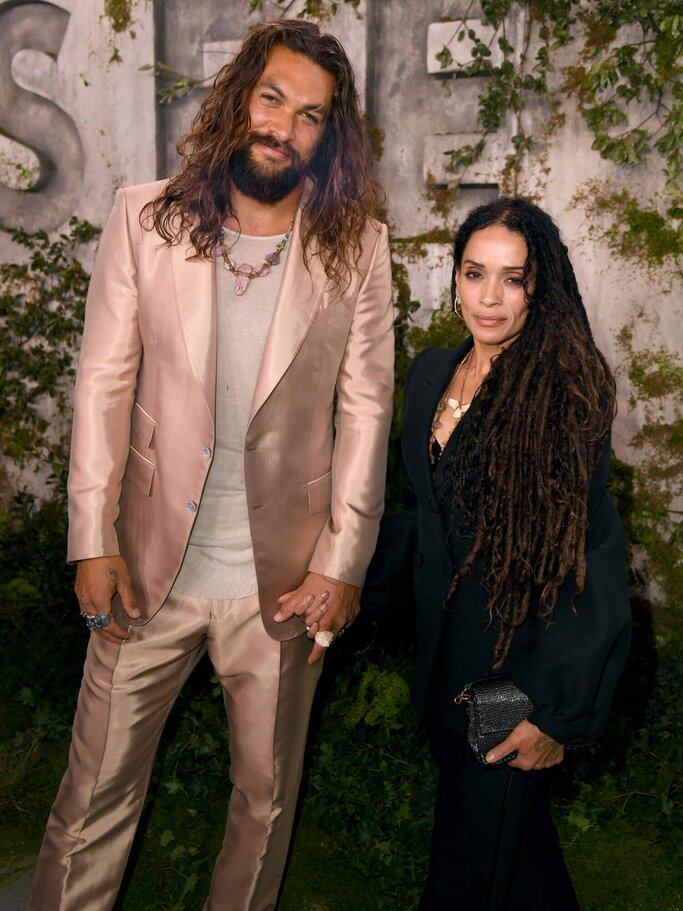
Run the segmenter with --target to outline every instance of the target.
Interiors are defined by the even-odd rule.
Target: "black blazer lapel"
[[[439,536],[446,548],[446,530],[444,520],[436,498],[433,473],[429,456],[428,444],[433,417],[438,403],[451,378],[457,364],[473,346],[471,337],[456,348],[428,350],[419,355],[412,367],[406,384],[402,448],[406,474],[418,502],[429,504],[436,521],[441,524]]]

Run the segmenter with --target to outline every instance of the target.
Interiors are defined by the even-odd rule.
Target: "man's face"
[[[334,76],[306,57],[279,45],[271,50],[262,73],[250,95],[249,104],[250,128],[242,144],[234,151],[230,164],[231,177],[237,189],[244,194],[267,204],[277,202],[295,189],[303,178],[307,166],[323,137],[331,108],[334,89]]]

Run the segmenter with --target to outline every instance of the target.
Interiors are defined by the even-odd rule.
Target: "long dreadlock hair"
[[[462,577],[476,568],[481,571],[488,596],[489,621],[500,624],[492,665],[499,669],[508,654],[516,628],[525,621],[533,603],[539,603],[539,615],[550,624],[563,582],[573,573],[577,595],[584,589],[586,570],[585,548],[588,519],[588,497],[591,478],[602,453],[616,408],[614,380],[604,358],[596,347],[566,247],[553,220],[535,205],[517,198],[504,198],[472,210],[455,236],[451,295],[455,302],[456,274],[471,234],[493,225],[502,225],[521,236],[528,246],[523,279],[528,311],[519,337],[493,360],[491,369],[474,398],[446,468],[446,476],[452,488],[454,511],[462,514],[473,538],[472,549],[452,580],[446,601],[452,598]]]
[[[221,69],[194,119],[191,131],[181,138],[176,148],[182,159],[180,173],[169,181],[160,195],[143,209],[142,226],[153,226],[168,244],[178,243],[183,232],[187,231],[198,256],[212,258],[226,215],[232,214],[230,164],[233,153],[242,144],[249,129],[249,99],[271,51],[277,44],[304,56],[333,75],[335,83],[332,106],[323,137],[307,168],[314,185],[305,207],[303,242],[305,263],[312,239],[317,238],[320,257],[328,278],[339,284],[356,263],[368,216],[378,209],[383,194],[370,173],[367,143],[351,64],[340,43],[333,36],[321,33],[317,25],[307,21],[282,19],[259,25],[248,33],[236,58]]]

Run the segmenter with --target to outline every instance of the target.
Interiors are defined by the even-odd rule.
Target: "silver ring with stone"
[[[314,641],[323,648],[328,649],[336,637],[331,630],[320,630],[315,634]]]
[[[82,613],[87,629],[91,631],[94,630],[101,631],[110,625],[113,619],[113,613],[98,613],[94,614]]]

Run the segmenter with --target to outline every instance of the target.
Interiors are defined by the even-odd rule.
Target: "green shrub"
[[[70,386],[74,371],[74,356],[79,344],[89,277],[76,255],[78,248],[95,238],[100,231],[87,223],[71,218],[68,232],[53,240],[43,231],[32,233],[17,230],[10,232],[13,242],[27,250],[27,262],[0,264],[0,451],[19,467],[51,468],[53,479],[63,482],[68,458],[68,433],[70,421]]]
[[[410,691],[411,660],[404,655],[377,651],[371,656],[355,656],[334,680],[334,690],[325,700],[320,726],[311,750],[306,805],[322,829],[335,837],[336,850],[345,857],[347,865],[364,875],[372,894],[380,898],[377,908],[414,907],[422,889],[430,837],[435,773],[423,734],[417,729]]]

